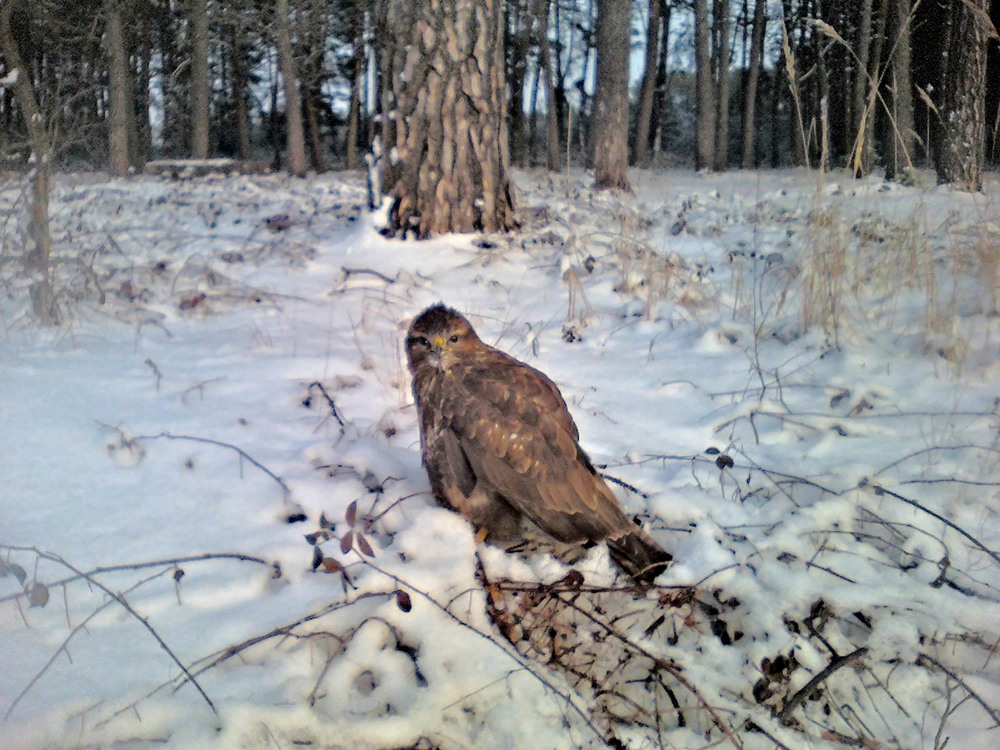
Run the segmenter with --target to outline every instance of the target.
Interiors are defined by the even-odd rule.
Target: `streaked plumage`
[[[522,515],[560,542],[578,544],[607,540],[613,560],[637,580],[652,580],[672,557],[628,518],[578,442],[578,430],[556,385],[541,372],[482,342],[464,317],[441,304],[427,309],[412,322],[405,342],[419,417],[423,458],[437,502],[455,509],[486,530],[488,538],[505,539],[516,535]]]

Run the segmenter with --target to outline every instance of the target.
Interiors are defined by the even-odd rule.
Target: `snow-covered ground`
[[[784,747],[984,748],[995,744],[1000,703],[1000,307],[1000,214],[995,181],[980,195],[799,172],[703,174],[634,171],[635,196],[592,193],[588,177],[517,173],[523,231],[506,237],[448,236],[424,242],[385,240],[365,211],[361,176],[336,174],[300,181],[269,175],[182,181],[64,176],[56,181],[52,205],[62,326],[47,331],[30,323],[26,283],[12,259],[17,223],[5,219],[0,268],[0,747],[363,748]],[[472,526],[428,497],[401,340],[411,317],[438,300],[465,312],[483,339],[546,372],[559,384],[580,428],[583,446],[610,477],[624,505],[676,559],[652,591],[632,592],[598,546],[577,563],[584,585],[544,551],[520,555],[477,543]],[[17,185],[0,195],[5,215],[19,209]]]

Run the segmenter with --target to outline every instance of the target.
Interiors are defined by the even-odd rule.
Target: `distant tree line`
[[[978,190],[983,166],[998,161],[1000,70],[991,0],[484,0],[192,0],[2,0],[0,21],[0,164],[17,169],[34,153],[59,168],[98,168],[122,175],[156,157],[230,156],[292,172],[359,167],[375,141],[394,154],[382,184],[397,197],[397,230],[415,225],[421,234],[446,228],[509,227],[512,223],[505,173],[509,165],[563,169],[569,162],[593,167],[598,187],[628,188],[629,165],[687,165],[710,170],[796,165],[851,168],[858,176],[882,169],[889,178],[906,179],[912,167],[934,165],[940,180]],[[438,203],[460,201],[471,179],[478,207],[455,208],[447,220],[429,221],[428,174],[448,173],[434,184]],[[481,204],[500,214],[485,220]]]

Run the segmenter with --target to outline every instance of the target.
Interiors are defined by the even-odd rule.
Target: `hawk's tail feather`
[[[658,575],[664,571],[672,560],[672,555],[664,550],[650,537],[637,526],[635,529],[623,532],[616,536],[609,536],[607,540],[609,551],[613,561],[636,581],[650,584]]]

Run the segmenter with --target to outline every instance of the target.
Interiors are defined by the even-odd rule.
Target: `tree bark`
[[[895,8],[895,48],[892,63],[892,95],[894,118],[886,161],[886,179],[896,179],[900,173],[906,178],[912,165],[915,141],[913,97],[911,75],[911,27],[910,20],[911,0],[893,0]]]
[[[25,65],[11,27],[12,14],[22,0],[6,0],[0,7],[0,53],[10,70],[19,71],[12,89],[28,134],[33,156],[34,172],[32,183],[32,201],[27,233],[31,244],[24,256],[24,270],[35,277],[30,289],[34,311],[43,325],[56,325],[59,321],[58,311],[55,304],[50,265],[51,241],[49,218],[49,169],[54,145],[46,126],[46,120],[36,97],[29,68]]]
[[[714,0],[713,47],[715,78],[715,123],[716,129],[712,168],[717,171],[723,171],[728,167],[729,127],[730,39],[729,0]]]
[[[596,189],[610,189],[631,190],[628,178],[628,123],[629,113],[628,90],[629,44],[631,0],[598,0],[596,83],[590,142]]]
[[[207,158],[209,149],[210,91],[210,83],[208,62],[209,38],[209,24],[207,0],[189,0],[189,27],[191,31],[191,59],[190,63],[191,77],[190,91],[191,125],[191,138],[190,151],[193,158]]]
[[[871,46],[873,0],[862,0],[861,4],[856,49],[858,60],[856,61],[857,69],[853,78],[851,110],[852,116],[852,134],[855,139],[854,153],[850,156],[856,177],[861,177],[868,170],[862,159],[864,151],[864,141],[866,130],[866,121],[874,113],[866,112],[867,100],[866,93],[869,89],[868,75]]]
[[[650,164],[650,135],[652,131],[652,122],[657,81],[662,22],[662,10],[663,0],[649,0],[647,22],[645,58],[645,67],[640,88],[633,156],[633,164],[647,168]]]
[[[715,161],[714,152],[716,137],[715,115],[717,110],[713,93],[713,81],[711,59],[711,28],[707,0],[694,0],[695,26],[696,102],[696,144],[695,165],[696,169],[711,168]]]
[[[105,1],[106,22],[106,40],[108,60],[108,82],[109,104],[108,130],[109,148],[109,170],[113,175],[122,176],[127,175],[131,164],[129,149],[129,133],[130,121],[134,120],[134,106],[132,102],[132,86],[121,13],[119,3],[112,0]]]
[[[351,6],[351,24],[354,52],[351,63],[351,94],[345,152],[346,168],[351,171],[359,166],[357,157],[362,100],[363,79],[365,68],[364,11],[365,5],[364,0],[354,0]]]
[[[382,111],[383,119],[393,117],[395,141],[384,144],[391,157],[383,181],[393,197],[387,233],[405,236],[412,231],[420,238],[446,232],[507,231],[515,226],[513,198],[508,176],[509,160],[505,114],[504,56],[501,0],[437,0],[433,3],[408,0],[390,0],[384,32],[405,52],[392,68],[393,107]]]
[[[754,12],[753,31],[751,45],[751,54],[744,95],[743,139],[741,164],[743,169],[751,169],[755,166],[756,152],[755,146],[756,138],[755,125],[756,103],[760,71],[763,57],[766,19],[766,0],[756,0]]]
[[[509,129],[510,149],[512,164],[524,165],[528,149],[523,94],[530,44],[531,20],[527,13],[528,5],[527,0],[509,0],[506,5],[508,15],[507,28],[514,27],[508,36],[507,53],[508,80],[510,93],[509,108]]]
[[[301,97],[295,63],[292,52],[288,0],[277,0],[275,12],[275,26],[278,47],[279,65],[284,88],[285,98],[288,159],[288,170],[291,175],[298,177],[304,177],[307,171]]]
[[[551,46],[548,36],[550,5],[550,0],[534,0],[535,11],[539,22],[540,49],[540,75],[544,76],[546,99],[546,166],[549,171],[559,171],[561,158],[559,130],[560,126],[559,116],[562,108],[557,98],[554,77],[556,73],[553,66]]]
[[[939,183],[950,183],[969,191],[979,191],[982,187],[982,168],[985,144],[985,98],[987,46],[988,36],[984,19],[989,17],[989,0],[945,0],[944,49],[936,102],[938,115],[934,130],[934,160]]]

